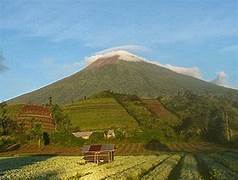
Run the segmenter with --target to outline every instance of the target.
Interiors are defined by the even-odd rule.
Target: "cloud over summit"
[[[136,62],[135,59],[138,59],[138,61],[143,61],[157,65],[171,70],[180,74],[190,76],[201,79],[202,77],[202,73],[201,73],[199,68],[197,67],[187,67],[177,66],[169,64],[162,64],[157,61],[151,61],[144,58],[131,53],[129,52],[138,52],[149,51],[149,49],[145,47],[137,45],[122,45],[124,46],[119,46],[110,48],[97,52],[93,55],[85,58],[87,66],[88,65],[92,63],[102,57],[115,55],[116,54],[120,55],[120,56],[126,60],[127,59],[132,59],[129,57],[125,57],[128,56],[132,56],[134,57],[134,61]]]

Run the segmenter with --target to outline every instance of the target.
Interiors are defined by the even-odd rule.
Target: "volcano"
[[[103,91],[108,90],[118,93],[127,94],[132,94],[146,98],[153,98],[161,96],[174,95],[178,93],[181,89],[189,90],[197,94],[211,93],[211,94],[219,96],[227,95],[232,98],[238,98],[238,91],[213,84],[193,77],[177,73],[164,67],[151,63],[143,58],[126,51],[118,50],[90,57],[88,60],[88,64],[84,69],[70,76],[51,84],[29,93],[20,96],[10,100],[9,103],[23,103],[40,104],[48,102],[49,97],[52,97],[54,103],[63,104],[71,103],[73,101],[79,100],[84,97],[88,97]]]

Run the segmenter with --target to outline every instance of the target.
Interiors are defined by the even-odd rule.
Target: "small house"
[[[88,131],[86,132],[78,132],[72,133],[75,137],[85,139],[89,139],[93,132]]]
[[[84,157],[84,159],[86,162],[90,162],[97,163],[97,164],[101,162],[112,162],[114,160],[115,146],[114,144],[107,144],[99,145],[101,144],[98,144],[94,145],[89,145],[83,146],[81,150]]]

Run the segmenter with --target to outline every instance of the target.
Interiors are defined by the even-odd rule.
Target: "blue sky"
[[[200,74],[201,78],[208,81],[216,79],[222,81],[223,85],[238,88],[238,0],[232,0],[138,0],[16,0],[0,0],[0,101],[8,99],[43,86],[82,69],[85,65],[85,58],[103,50],[114,47],[121,47],[153,61],[157,61],[162,64],[168,64],[181,67],[194,67]]]

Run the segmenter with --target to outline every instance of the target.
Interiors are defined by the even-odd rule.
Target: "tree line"
[[[40,121],[36,118],[26,120],[31,122],[31,127],[26,129],[24,121],[17,121],[16,117],[11,116],[9,112],[10,108],[6,102],[2,102],[1,104],[0,102],[0,130],[1,142],[0,144],[5,144],[9,143],[9,139],[11,139],[11,144],[13,138],[15,143],[34,143],[38,144],[38,146],[44,145],[48,145],[50,142],[50,138],[48,132],[45,132]],[[55,104],[47,104],[48,107],[52,113],[53,122],[55,127],[55,132],[64,132],[64,133],[70,130],[71,126],[70,120],[68,119],[67,115],[64,114],[63,111],[59,105]]]
[[[234,103],[229,100],[225,97],[218,97],[207,94],[205,95],[199,95],[195,94],[190,91],[186,91],[179,92],[176,96],[170,97],[162,97],[159,99],[164,105],[168,109],[177,115],[182,121],[180,125],[176,127],[176,131],[187,138],[201,138],[201,139],[219,143],[226,143],[232,140],[232,134],[233,129],[238,128],[232,125],[237,125],[238,117],[238,109],[233,105]]]

